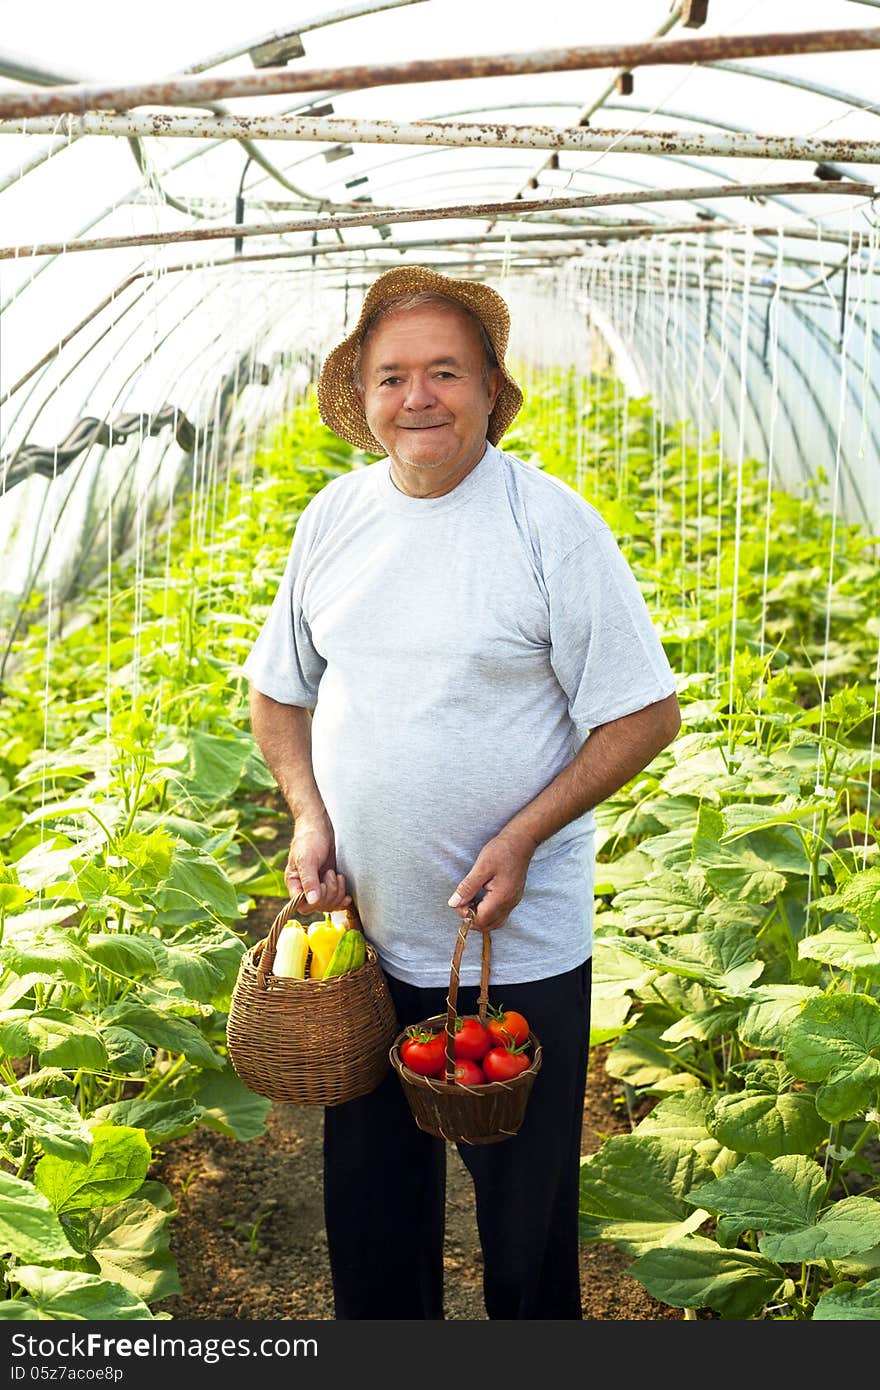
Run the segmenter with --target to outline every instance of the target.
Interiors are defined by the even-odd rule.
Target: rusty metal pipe
[[[647,154],[688,154],[714,157],[759,158],[880,164],[880,141],[712,132],[706,135],[690,132],[517,125],[502,123],[424,122],[400,123],[386,120],[291,117],[222,116],[210,117],[157,113],[136,115],[68,115],[62,118],[0,119],[0,134],[83,135],[195,138],[268,139],[308,142],[390,144],[442,147],[516,148]]]
[[[701,189],[671,189],[585,196],[573,199],[519,200],[486,204],[467,204],[448,207],[396,210],[372,208],[366,213],[342,217],[243,225],[203,226],[184,230],[66,242],[36,243],[32,246],[0,247],[0,260],[56,255],[65,252],[103,250],[246,237],[278,235],[287,233],[354,228],[459,218],[484,218],[501,214],[521,214],[562,209],[579,209],[660,201],[679,201],[685,198],[742,197],[760,190],[799,192],[815,195],[848,194],[864,197],[865,186],[851,181],[815,181],[811,184],[723,185]],[[824,239],[833,239],[833,233],[826,233]]]
[[[562,71],[666,65],[686,65],[726,59],[880,49],[880,26],[858,28],[742,35],[716,35],[692,38],[552,49],[535,52],[409,61],[404,63],[290,71],[281,67],[225,76],[196,76],[117,85],[75,84],[42,92],[22,92],[16,89],[0,90],[0,116],[13,117],[82,112],[96,108],[124,109],[142,105],[199,105],[211,100],[263,96],[324,89],[361,90],[370,87]]]

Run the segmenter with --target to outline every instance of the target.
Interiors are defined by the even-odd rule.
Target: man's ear
[[[503,382],[503,375],[499,367],[491,367],[488,372],[487,391],[489,413],[491,414],[495,404]]]

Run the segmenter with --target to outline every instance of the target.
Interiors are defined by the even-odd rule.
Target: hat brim
[[[504,365],[510,323],[508,307],[500,295],[488,285],[478,282],[451,279],[423,266],[400,266],[387,271],[374,282],[367,293],[358,322],[350,334],[329,353],[323,364],[317,388],[318,409],[322,421],[341,438],[367,452],[382,454],[386,452],[369,428],[361,399],[354,381],[360,338],[366,322],[383,303],[406,295],[432,292],[462,303],[480,319],[493,346],[502,376],[502,383],[487,423],[487,439],[496,445],[521,409],[523,393]]]

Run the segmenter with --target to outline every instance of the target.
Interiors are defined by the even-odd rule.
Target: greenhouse
[[[359,1319],[880,1320],[880,0],[633,0],[618,11],[555,0],[360,0],[325,12],[299,0],[189,6],[155,0],[146,14],[55,1],[5,14],[0,42],[0,1088],[0,1321],[290,1322]],[[582,1064],[575,1155],[561,1115],[563,1008],[537,989],[577,975],[589,996],[571,1026]],[[432,1164],[433,1205],[392,1208],[376,1184],[379,1131],[391,1152]],[[563,1207],[508,1199],[501,1172],[550,1160],[554,1143],[576,1178]],[[409,1312],[382,1272],[411,1248],[432,1272],[435,1311]],[[346,1288],[352,1246],[373,1274]]]

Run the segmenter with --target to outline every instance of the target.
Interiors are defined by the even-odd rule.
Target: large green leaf
[[[805,1004],[809,999],[821,996],[822,992],[818,987],[783,984],[752,987],[748,995],[749,1003],[739,1018],[737,1032],[742,1042],[749,1047],[762,1050],[775,1051],[781,1050],[791,1024],[800,1014]]]
[[[253,737],[242,731],[231,727],[221,736],[196,729],[191,733],[189,741],[189,761],[186,771],[186,789],[193,798],[208,806],[215,806],[229,801],[236,790],[254,749]]]
[[[667,794],[675,795],[688,794],[718,802],[723,798],[734,796],[738,793],[747,796],[749,788],[748,779],[728,772],[720,747],[709,746],[692,753],[683,746],[685,741],[679,738],[677,745],[679,756],[675,765],[665,774],[660,783],[660,789]]]
[[[0,1127],[13,1137],[27,1136],[37,1143],[44,1151],[62,1158],[84,1161],[88,1158],[93,1142],[92,1132],[68,1097],[17,1095],[6,1088],[0,1094]]]
[[[711,1121],[711,1131],[722,1144],[743,1154],[760,1154],[770,1159],[786,1154],[812,1154],[828,1133],[828,1124],[817,1114],[814,1097],[809,1092],[792,1090],[775,1090],[759,1084],[747,1085],[745,1091],[719,1096],[716,1100]]]
[[[224,1063],[199,1029],[187,1019],[138,1004],[121,1003],[104,1010],[102,1017],[106,1025],[115,1025],[140,1038],[151,1046],[182,1054],[190,1061],[211,1069],[219,1069]]]
[[[880,1005],[867,995],[823,995],[809,1001],[787,1030],[784,1049],[785,1060],[792,1073],[803,1080],[821,1082],[816,1094],[816,1106],[820,1115],[832,1122],[850,1119],[869,1108],[880,1109]]]
[[[720,1313],[723,1318],[744,1320],[752,1318],[777,1295],[785,1280],[784,1270],[760,1254],[744,1250],[726,1250],[707,1238],[691,1235],[682,1240],[649,1249],[630,1265],[627,1272],[638,1280],[652,1296],[671,1306],[686,1308],[710,1308]]]
[[[852,1196],[838,1201],[813,1224],[802,1229],[777,1235],[765,1234],[759,1240],[759,1249],[769,1257],[787,1263],[819,1263],[829,1260],[833,1261],[864,1252],[880,1242],[880,1201],[866,1196]]]
[[[850,1283],[842,1283],[827,1291],[819,1298],[813,1313],[813,1320],[880,1320],[880,1278],[858,1287]]]
[[[582,1238],[609,1241],[629,1253],[672,1240],[700,1226],[708,1213],[694,1210],[686,1200],[687,1191],[713,1172],[691,1143],[667,1137],[630,1135],[607,1138],[598,1151],[580,1160],[580,1211]]]
[[[764,969],[764,962],[755,957],[756,944],[753,933],[742,927],[731,926],[724,928],[708,928],[700,933],[684,932],[671,936],[659,936],[648,942],[634,937],[614,937],[609,943],[619,951],[633,955],[645,965],[659,972],[668,972],[699,983],[726,994],[735,996],[742,993],[759,978]]]
[[[11,1298],[0,1300],[0,1320],[12,1321],[35,1320],[42,1320],[41,1315],[35,1303],[31,1299]]]
[[[47,931],[39,935],[34,934],[27,942],[19,936],[15,943],[8,943],[0,948],[0,967],[5,967],[19,976],[30,975],[40,976],[59,981],[67,980],[78,985],[84,983],[89,962],[85,954],[71,938],[65,933]]]
[[[821,899],[821,905],[839,907],[844,911],[853,915],[864,928],[875,935],[880,934],[880,866],[875,866],[853,874],[834,897]]]
[[[880,984],[880,939],[872,938],[867,932],[838,930],[833,928],[801,940],[798,944],[798,953],[801,958],[820,960],[835,970],[847,970],[875,984]]]
[[[803,1155],[787,1155],[771,1160],[759,1154],[750,1154],[726,1174],[694,1187],[688,1194],[687,1201],[726,1217],[729,1228],[735,1226],[741,1231],[750,1230],[773,1233],[800,1231],[815,1224],[827,1185],[827,1179],[818,1164]]]
[[[93,1147],[87,1162],[73,1162],[47,1155],[38,1162],[34,1171],[34,1185],[45,1195],[58,1213],[81,1211],[123,1200],[135,1193],[145,1179],[152,1157],[152,1150],[142,1130],[120,1126],[93,1125]]]
[[[163,1144],[189,1133],[199,1121],[203,1108],[192,1099],[161,1100],[132,1099],[103,1105],[94,1111],[92,1119],[103,1123],[143,1129],[150,1145]]]
[[[638,994],[644,991],[657,974],[656,970],[640,965],[631,951],[619,949],[613,938],[597,933],[595,937],[592,967],[592,1000],[619,998],[628,994],[631,990]]]
[[[0,1171],[0,1256],[10,1253],[23,1260],[46,1261],[71,1257],[76,1255],[50,1202],[32,1183]]]
[[[149,1308],[141,1299],[120,1285],[93,1274],[48,1269],[31,1264],[14,1268],[8,1276],[28,1291],[42,1319],[92,1321],[134,1319],[154,1320]]]
[[[170,1250],[170,1217],[145,1198],[134,1197],[87,1212],[79,1223],[84,1246],[96,1260],[103,1278],[117,1283],[147,1303],[181,1292],[175,1259]]]
[[[135,934],[118,932],[90,933],[88,940],[88,955],[96,963],[111,972],[129,979],[135,979],[145,976],[153,976],[165,965],[166,953],[163,942],[146,932]]]
[[[724,823],[720,812],[704,806],[701,810],[693,842],[693,857],[711,888],[725,898],[759,904],[766,902],[785,890],[787,881],[786,874],[807,874],[811,867],[798,834],[788,827],[776,827],[743,835],[731,842],[723,841]]]
[[[611,861],[596,861],[594,893],[598,896],[618,893],[624,889],[637,888],[654,870],[654,865],[645,846],[650,842],[643,840],[638,847]],[[689,835],[687,841],[689,846]]]
[[[637,929],[647,931],[685,931],[701,925],[703,911],[708,895],[689,879],[674,873],[662,872],[654,875],[636,888],[625,890],[615,895],[614,905]]]
[[[108,1060],[103,1041],[92,1025],[74,1014],[63,1010],[49,1008],[36,1013],[20,1010],[6,1011],[0,1018],[0,1046],[10,1057],[21,1057],[36,1053],[42,1065],[54,1065],[61,1068],[100,1071],[107,1067]]]
[[[101,1034],[107,1053],[109,1066],[117,1073],[134,1074],[147,1073],[153,1061],[153,1051],[145,1041],[129,1029],[111,1023],[101,1026]]]
[[[692,1146],[705,1165],[715,1174],[721,1173],[737,1161],[736,1154],[726,1149],[710,1131],[708,1126],[714,1104],[714,1095],[697,1084],[691,1089],[680,1091],[665,1097],[636,1125],[635,1133],[643,1137],[650,1136],[663,1137]]]
[[[612,1047],[606,1059],[606,1069],[609,1074],[636,1088],[654,1086],[677,1071],[679,1060],[691,1061],[693,1057],[693,1049],[688,1043],[675,1045],[662,1043],[663,1024],[654,1022],[651,1010],[646,1010],[632,1030],[623,1035]]]
[[[721,811],[724,826],[723,841],[728,842],[755,831],[784,826],[791,828],[797,821],[809,819],[817,812],[827,809],[827,804],[815,799],[799,799],[793,796],[787,796],[780,802],[771,805],[758,803],[736,803],[724,806]],[[800,854],[794,850],[799,860],[804,851],[799,835],[796,842],[801,846]],[[792,846],[796,843],[790,836],[785,843]]]
[[[175,1096],[190,1098],[204,1109],[200,1122],[224,1135],[243,1141],[259,1137],[265,1132],[271,1101],[251,1091],[242,1083],[228,1062],[223,1061],[222,1070],[209,1073],[191,1073],[182,1077],[175,1089]]]
[[[590,1014],[590,1023],[589,1044],[591,1048],[610,1042],[620,1036],[626,1029],[626,1021],[632,1002],[627,994],[620,997],[599,997],[592,1000]]]
[[[218,862],[193,849],[178,847],[175,852],[173,868],[163,888],[154,891],[153,899],[159,911],[159,920],[164,925],[185,925],[222,919],[229,921],[236,919],[239,914],[237,891]]]
[[[246,949],[245,943],[230,930],[224,927],[201,928],[198,933],[186,932],[176,935],[172,941],[166,941],[166,961],[163,973],[169,976],[181,986],[186,997],[192,1000],[211,1002],[220,997],[228,997],[235,985],[240,961]]]

